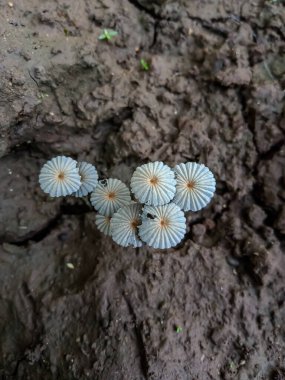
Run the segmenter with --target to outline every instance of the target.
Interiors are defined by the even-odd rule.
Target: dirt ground
[[[202,380],[233,379],[285,380],[285,123],[285,4],[280,0],[155,0],[0,0],[0,296],[0,379],[58,380]],[[176,249],[161,251],[145,248],[124,250],[98,232],[94,223],[95,214],[87,201],[75,199],[50,199],[39,189],[38,176],[40,168],[46,160],[62,154],[94,163],[102,177],[114,177],[128,182],[135,167],[149,161],[161,160],[172,166],[179,162],[194,161],[206,164],[214,173],[217,180],[217,192],[209,207],[200,212],[187,214],[187,236]],[[97,40],[103,28],[114,28],[119,34],[109,43]],[[141,57],[151,63],[150,71],[140,69]]]

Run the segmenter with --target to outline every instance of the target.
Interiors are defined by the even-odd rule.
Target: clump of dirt
[[[1,379],[150,379],[154,380],[219,379],[285,379],[284,343],[285,215],[285,101],[285,9],[282,1],[167,1],[121,0],[84,1],[28,0],[6,2],[0,0],[1,11],[0,20],[1,49],[0,80],[0,279]],[[87,201],[75,199],[50,199],[41,192],[38,183],[39,169],[48,158],[62,154],[94,163],[102,177],[114,176],[128,182],[134,167],[148,161],[161,160],[170,165],[191,160],[204,163],[214,172],[217,180],[217,193],[209,207],[187,217],[188,232],[183,242],[173,250],[158,251],[147,248],[123,249],[97,231],[94,221],[94,212]],[[108,43],[97,40],[103,28],[115,29],[119,35]],[[150,71],[144,71],[139,67],[142,57],[150,63]]]

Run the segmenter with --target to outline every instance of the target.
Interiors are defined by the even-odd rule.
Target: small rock
[[[255,204],[253,204],[250,208],[248,212],[248,218],[251,225],[254,229],[257,229],[261,227],[264,223],[264,221],[267,216],[265,212],[258,206]]]

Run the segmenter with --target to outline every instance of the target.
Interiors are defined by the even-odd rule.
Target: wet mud
[[[212,0],[164,1],[126,0],[74,1],[0,0],[0,258],[0,379],[188,380],[246,379],[285,380],[285,286],[285,101],[285,8],[283,0],[232,1]],[[125,249],[119,247],[95,228],[93,211],[88,201],[77,199],[49,199],[38,187],[38,172],[47,159],[62,154],[95,163],[102,178],[112,176],[128,182],[132,171],[139,165],[148,161],[161,160],[170,165],[185,161],[197,161],[205,164],[213,171],[217,180],[217,193],[208,208],[187,216],[187,234],[183,242],[174,249],[160,251],[147,248]],[[119,35],[108,43],[97,40],[103,28],[115,29]],[[142,58],[150,63],[150,71],[142,70],[139,63]]]

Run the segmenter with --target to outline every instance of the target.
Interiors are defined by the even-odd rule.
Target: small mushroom
[[[170,202],[170,204],[159,206],[146,206],[143,208],[142,219],[142,223],[139,227],[139,236],[145,243],[154,248],[164,249],[173,247],[180,243],[186,232],[186,219],[183,212],[181,210],[176,204]]]
[[[98,183],[98,174],[96,168],[92,164],[85,162],[79,162],[78,164],[79,174],[81,178],[81,185],[77,192],[75,192],[74,196],[77,197],[81,197],[86,196],[86,195],[94,190]]]
[[[132,246],[135,248],[142,246],[142,242],[138,236],[138,226],[141,222],[141,218],[140,215],[142,207],[139,203],[134,203],[127,206],[120,208],[113,216],[111,222],[111,232],[113,240],[118,244],[123,247]]]
[[[52,197],[57,197],[70,195],[75,192],[79,189],[81,185],[79,171],[77,167],[77,162],[69,157],[59,156],[52,159],[45,164],[42,168],[39,175],[39,181],[41,189]]]
[[[131,179],[131,189],[135,196],[139,202],[154,206],[163,205],[170,202],[173,198],[175,194],[176,189],[175,188],[176,182],[174,172],[168,166],[161,162],[157,161],[142,165],[135,170]]]
[[[105,216],[111,216],[121,207],[127,205],[131,203],[131,199],[130,192],[127,186],[121,181],[117,179],[109,178],[111,179],[103,180],[99,181],[99,182],[95,189],[91,194],[91,203],[94,208],[101,214]]]
[[[173,200],[183,211],[197,211],[205,207],[209,203],[213,196],[216,188],[216,182],[212,172],[204,165],[193,162],[187,162],[186,164],[182,163],[175,166],[174,170],[176,175],[176,179],[177,183],[176,188],[176,194]]]

